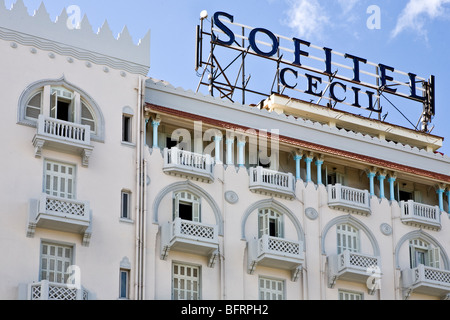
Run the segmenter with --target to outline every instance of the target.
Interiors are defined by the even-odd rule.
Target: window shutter
[[[259,211],[259,238],[266,234],[269,234],[268,212],[268,210],[267,209],[263,209]]]
[[[439,248],[435,248],[431,247],[430,248],[428,251],[428,256],[429,266],[435,268],[440,268],[440,252]]]
[[[173,218],[174,220],[178,218],[179,218],[179,202],[180,194],[178,193],[176,194],[175,195],[173,201]]]
[[[414,201],[418,203],[422,203],[422,195],[420,191],[414,191]]]
[[[344,175],[340,173],[336,173],[336,184],[342,184],[340,185],[345,186],[345,175]]]
[[[415,248],[414,246],[410,244],[409,251],[410,249],[410,265],[411,269],[416,268],[417,266],[416,259]]]
[[[51,104],[50,117],[56,119],[57,117],[57,111],[58,97],[56,92],[53,92],[51,96]]]
[[[192,211],[193,218],[193,222],[200,222],[201,220],[201,214],[200,209],[201,211],[200,202],[198,201],[194,201],[193,204],[193,213]]]

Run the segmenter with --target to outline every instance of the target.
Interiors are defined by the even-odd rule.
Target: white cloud
[[[356,5],[360,0],[338,0],[339,5],[342,7],[344,15],[350,12]]]
[[[311,36],[321,37],[324,25],[329,23],[329,18],[320,4],[318,0],[287,0],[289,8],[287,12],[287,25],[295,31],[297,36],[310,38]]]
[[[326,28],[331,27],[337,23],[336,19],[329,18],[336,15],[333,11],[340,8],[342,10],[342,14],[346,17],[346,24],[354,22],[356,19],[353,10],[362,0],[338,0],[330,6],[330,0],[286,0],[288,7],[287,13],[286,24],[295,31],[296,36],[310,38],[314,36],[318,38],[322,38]]]
[[[427,32],[424,26],[428,19],[434,19],[445,15],[445,9],[444,5],[450,3],[450,0],[410,0],[409,2],[400,15],[398,19],[397,24],[391,35],[393,37],[395,37],[402,32],[408,29],[411,29],[417,32],[421,35],[427,37]]]

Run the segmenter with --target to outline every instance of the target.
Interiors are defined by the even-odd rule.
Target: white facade
[[[67,30],[63,11],[58,23],[51,23],[43,7],[31,18],[20,0],[12,10],[0,9],[1,90],[4,103],[2,175],[3,187],[0,196],[4,205],[0,219],[0,249],[2,256],[0,299],[113,299],[160,300],[183,299],[223,300],[256,300],[260,299],[311,300],[361,299],[370,300],[443,299],[450,293],[449,228],[450,159],[436,152],[442,144],[442,138],[355,116],[275,95],[259,107],[235,104],[183,90],[147,77],[149,66],[149,35],[138,46],[131,42],[126,30],[115,40],[105,26],[95,35],[85,19],[80,30]]]

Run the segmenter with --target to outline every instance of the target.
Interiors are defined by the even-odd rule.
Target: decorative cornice
[[[43,2],[33,16],[29,15],[27,9],[22,0],[17,0],[10,10],[6,9],[4,5],[0,5],[0,39],[47,51],[100,65],[105,65],[114,69],[122,70],[131,73],[147,76],[150,66],[150,31],[135,46],[126,25],[116,40],[106,20],[97,33],[94,32],[88,18],[84,16],[78,28],[71,29],[66,25],[69,18],[65,8],[57,18],[55,22],[51,21]]]

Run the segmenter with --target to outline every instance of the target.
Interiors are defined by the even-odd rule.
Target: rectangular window
[[[123,115],[122,141],[125,142],[132,142],[132,117],[127,115]]]
[[[72,261],[73,254],[72,253],[73,249],[72,247],[55,244],[46,243],[42,243],[41,252],[40,276],[40,280],[47,280],[50,282],[63,284],[67,282],[70,276],[68,268],[73,264]]]
[[[51,161],[46,161],[45,165],[44,184],[44,192],[49,195],[65,199],[75,199],[75,166],[53,162]]]
[[[200,199],[193,195],[185,191],[174,194],[173,203],[173,219],[179,218],[183,220],[191,221],[196,222],[201,222],[201,210]]]
[[[121,218],[126,219],[131,219],[131,213],[130,209],[131,199],[131,193],[127,191],[122,191],[121,196]]]
[[[129,299],[129,270],[121,269],[120,272],[120,289],[119,298],[122,299]]]
[[[363,295],[362,293],[358,293],[346,291],[343,291],[339,290],[339,300],[363,300]]]
[[[200,268],[193,266],[178,264],[173,264],[173,271],[172,276],[173,286],[172,296],[173,300],[200,300]]]
[[[283,300],[285,299],[284,294],[284,281],[265,278],[260,277],[259,282],[259,296],[260,300]]]

